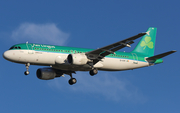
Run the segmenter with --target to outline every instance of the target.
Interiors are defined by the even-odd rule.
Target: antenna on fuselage
[[[28,44],[28,41],[25,43]]]

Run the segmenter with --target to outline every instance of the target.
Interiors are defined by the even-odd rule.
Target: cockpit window
[[[9,50],[13,49],[15,47],[11,47]]]
[[[18,46],[14,46],[12,47],[8,50],[15,49],[20,49],[22,48]]]

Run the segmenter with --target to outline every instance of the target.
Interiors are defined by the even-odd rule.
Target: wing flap
[[[115,52],[116,51],[125,47],[130,47],[130,45],[134,43],[133,39],[134,40],[140,37],[145,35],[147,33],[139,33],[139,34],[123,40],[121,41],[119,41],[117,42],[104,47],[91,51],[86,53],[87,56],[92,56],[94,57],[89,57],[89,59],[93,60],[93,65],[100,61],[102,59],[106,56]]]
[[[109,50],[117,47],[121,45],[124,45],[125,48],[126,46],[128,43],[128,42],[132,42],[132,40],[134,40],[140,37],[145,35],[147,33],[139,33],[139,34],[126,39],[115,43],[109,45],[95,50],[85,53],[88,54],[99,54],[105,50]],[[121,50],[121,47],[120,48]]]

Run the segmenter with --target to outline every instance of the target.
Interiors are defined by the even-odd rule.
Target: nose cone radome
[[[10,51],[6,51],[3,53],[3,57],[7,60],[8,60],[12,59],[10,58],[11,56],[11,52]]]

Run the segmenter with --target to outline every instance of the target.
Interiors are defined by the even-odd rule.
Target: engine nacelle
[[[68,63],[67,60],[67,55],[59,55],[61,56],[57,56],[55,60],[55,63],[60,64],[64,64]]]
[[[47,68],[41,68],[37,70],[36,74],[39,79],[47,80],[54,79],[56,76],[57,75],[55,71],[51,69]]]
[[[76,65],[82,65],[87,64],[88,60],[89,60],[85,54],[69,54],[67,58],[68,59],[68,63]]]

